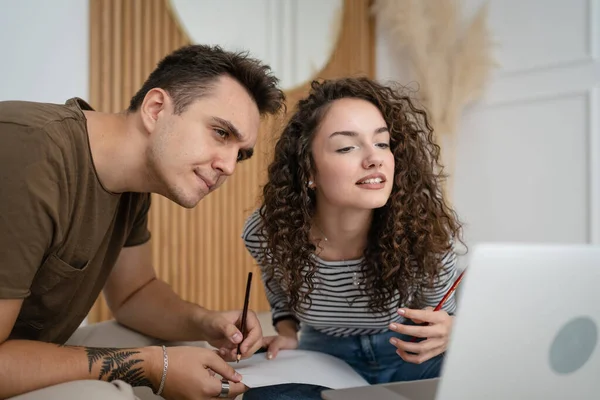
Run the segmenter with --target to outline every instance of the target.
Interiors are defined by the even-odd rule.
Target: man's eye
[[[216,133],[220,138],[227,139],[229,136],[229,132],[226,131],[221,129],[216,128],[214,129]]]

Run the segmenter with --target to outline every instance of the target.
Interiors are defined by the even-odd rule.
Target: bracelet
[[[163,371],[161,381],[158,389],[156,393],[155,393],[158,397],[162,394],[164,387],[165,384],[168,367],[168,356],[166,347],[162,344],[164,362]]]

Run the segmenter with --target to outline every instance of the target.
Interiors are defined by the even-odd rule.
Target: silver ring
[[[221,398],[228,398],[230,389],[230,384],[228,380],[224,379],[222,379],[221,382],[221,391],[218,397]]]

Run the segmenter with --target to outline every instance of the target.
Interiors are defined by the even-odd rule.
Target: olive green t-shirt
[[[16,101],[0,102],[0,299],[25,299],[9,338],[64,343],[85,318],[101,291],[123,247],[139,245],[149,241],[150,235],[147,226],[147,216],[150,205],[150,193],[111,193],[102,186],[96,172],[90,150],[85,116],[81,110],[92,110],[82,99],[75,98],[67,101],[65,105]]]

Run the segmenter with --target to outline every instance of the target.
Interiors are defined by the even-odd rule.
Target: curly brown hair
[[[392,192],[384,207],[375,209],[364,254],[362,293],[370,296],[369,307],[373,312],[389,311],[390,300],[398,293],[399,303],[414,307],[421,307],[421,289],[432,285],[442,266],[441,260],[448,252],[453,251],[453,241],[460,238],[461,225],[455,213],[441,196],[441,183],[445,176],[439,162],[440,148],[435,142],[433,132],[424,110],[417,108],[412,100],[394,87],[382,85],[368,78],[361,77],[312,82],[308,97],[300,101],[277,142],[273,160],[268,169],[268,181],[264,187],[260,214],[267,243],[262,257],[269,287],[276,275],[279,284],[286,289],[292,309],[297,310],[305,300],[310,304],[310,295],[314,289],[314,276],[318,267],[313,257],[317,248],[309,238],[315,205],[314,192],[307,187],[309,176],[315,171],[311,145],[314,134],[332,103],[337,99],[352,98],[365,100],[375,105],[382,114],[390,133],[390,147],[395,159],[395,168]],[[304,284],[309,290],[300,290]]]

